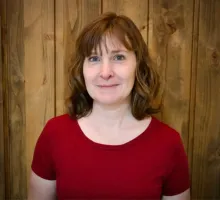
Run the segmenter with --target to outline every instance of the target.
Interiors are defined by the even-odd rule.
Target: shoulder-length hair
[[[111,12],[100,15],[96,20],[95,20],[90,23],[82,30],[77,39],[75,45],[74,55],[72,58],[69,75],[69,83],[71,90],[71,94],[67,101],[67,107],[69,115],[73,118],[78,119],[88,115],[91,113],[93,105],[93,100],[87,92],[83,75],[83,65],[85,58],[91,55],[92,50],[97,50],[100,46],[102,39],[108,35],[115,35],[123,45],[129,50],[133,51],[136,55],[137,65],[134,85],[131,94],[131,103],[130,101],[132,115],[137,119],[140,120],[152,114],[159,112],[161,108],[153,108],[153,102],[159,91],[159,76],[155,69],[149,64],[149,57],[146,44],[139,30],[131,19],[123,15],[117,15]]]

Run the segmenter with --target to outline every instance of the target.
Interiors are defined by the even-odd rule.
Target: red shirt
[[[183,192],[189,188],[189,172],[187,158],[180,135],[174,130],[165,124],[152,117],[152,121],[146,130],[140,135],[131,141],[121,145],[107,145],[96,143],[86,137],[80,128],[76,120],[72,120],[68,115],[62,115],[49,120],[43,130],[36,144],[32,165],[32,170],[39,176],[45,179],[52,180],[56,180],[57,186],[57,195],[59,200],[86,199],[160,199],[163,195],[167,196],[176,195]]]

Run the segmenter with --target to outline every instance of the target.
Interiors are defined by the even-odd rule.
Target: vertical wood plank
[[[24,87],[25,89],[24,80],[24,69],[23,65],[24,61],[23,34],[23,0],[8,0],[6,10],[7,18],[7,63],[4,75],[5,81],[7,82],[5,90],[6,92],[6,111],[5,113],[7,129],[5,129],[5,139],[6,143],[5,147],[5,151],[7,155],[6,172],[6,179],[7,177],[6,186],[6,199],[20,199],[25,198],[26,192],[26,186],[25,147],[26,138],[25,137],[25,100]]]
[[[3,71],[2,54],[1,48],[0,49],[0,199],[4,199],[4,194],[5,186],[4,188],[5,180],[4,162],[4,135],[3,128],[4,124],[3,117]],[[0,30],[0,48],[1,46],[2,48],[1,36],[2,36],[1,32],[1,28]],[[1,26],[1,15],[0,17],[0,28]]]
[[[26,110],[25,118],[26,124],[26,136],[25,134],[27,154],[26,164],[28,177],[24,187],[29,183],[29,177],[34,148],[37,140],[47,120],[55,115],[55,95],[54,72],[55,74],[54,65],[54,47],[55,49],[54,40],[54,0],[34,1],[24,0],[24,47],[25,57],[24,61],[25,81],[25,88]]]
[[[194,140],[196,140],[195,135],[194,127],[195,123],[195,116],[196,96],[196,79],[197,69],[198,55],[197,57],[198,51],[198,45],[199,25],[199,6],[200,0],[194,0],[193,19],[193,24],[192,43],[192,52],[191,56],[192,60],[191,65],[191,87],[190,104],[189,123],[189,133],[188,150],[189,164],[191,171],[191,181],[193,176],[192,172],[193,166],[193,156]],[[197,199],[195,195],[193,195],[196,194],[195,190],[196,185],[198,185],[198,182],[193,182],[192,180],[191,189],[191,193],[192,199]]]
[[[4,125],[3,114],[3,100],[4,102],[3,93],[3,69],[4,63],[3,65],[2,51],[3,43],[2,38],[3,38],[2,34],[2,30],[4,29],[2,24],[4,23],[3,20],[3,14],[2,16],[4,5],[5,7],[5,1],[3,6],[3,1],[0,1],[0,199],[5,199],[5,166],[4,143],[4,133],[3,129]]]
[[[217,21],[220,17],[220,2],[216,0],[207,1],[203,0],[169,0],[117,0],[89,0],[52,0],[40,1],[18,0],[8,0],[6,5],[6,0],[0,0],[0,11],[2,34],[0,38],[5,38],[3,46],[0,50],[0,199],[25,199],[27,192],[28,176],[34,148],[36,141],[45,123],[50,117],[64,113],[64,100],[68,93],[67,80],[67,68],[70,60],[77,35],[83,26],[102,12],[113,11],[119,14],[124,14],[132,18],[140,29],[145,40],[149,45],[150,54],[155,66],[161,74],[164,85],[164,93],[160,95],[164,105],[160,118],[181,133],[190,158],[192,157],[192,199],[220,199],[219,187],[220,183],[219,175],[220,163],[220,127],[219,123],[220,97],[220,66],[219,62],[220,56],[220,26]],[[56,44],[54,40],[54,28],[56,33]],[[7,31],[5,26],[7,21]]]
[[[162,78],[163,92],[161,95],[161,100],[163,104],[162,115],[158,117],[175,129],[181,134],[186,150],[188,149],[188,137],[189,121],[190,93],[191,71],[191,56],[193,17],[193,2],[190,0],[173,0],[169,1],[161,0],[150,0],[149,7],[149,43],[150,55]]]
[[[0,29],[1,27],[1,40],[1,46],[0,44],[1,51],[0,49],[1,54],[0,55],[1,59],[0,60],[1,64],[0,70],[1,68],[0,75],[0,79],[1,77],[0,84],[1,89],[0,96],[1,94],[0,102],[1,100],[0,107],[0,112],[1,117],[0,126],[0,157],[0,183],[0,198],[5,200],[8,189],[8,185],[9,185],[7,180],[8,176],[7,169],[6,167],[8,167],[7,162],[8,155],[5,154],[7,153],[6,148],[5,139],[6,131],[8,127],[6,121],[7,123],[6,117],[2,117],[7,115],[6,114],[7,110],[6,102],[5,102],[7,94],[6,85],[6,80],[5,76],[6,72],[5,72],[7,64],[7,50],[6,46],[7,42],[6,28],[6,0],[1,0],[0,3],[0,8],[1,24]]]
[[[56,37],[56,115],[59,115],[65,113],[65,109],[64,102],[66,98],[67,98],[69,94],[68,85],[68,78],[67,74],[70,60],[73,53],[74,46],[75,44],[75,40],[77,36],[83,27],[85,25],[98,16],[101,12],[101,0],[56,0],[55,13],[56,19],[55,23]]]
[[[139,29],[140,30],[143,37],[146,42],[147,42],[148,35],[147,37],[148,30],[147,32],[148,12],[148,0],[109,0],[107,1],[103,0],[103,13],[106,12],[115,12],[118,14],[122,14],[127,16],[132,19]]]
[[[200,0],[199,23],[198,57],[196,87],[195,121],[194,130],[193,161],[193,175],[192,179],[193,189],[193,197],[196,199],[220,199],[220,155],[220,122],[219,124],[220,114],[219,112],[220,108],[220,64],[220,26],[219,22],[220,16],[220,1],[216,0],[208,1],[204,0]]]

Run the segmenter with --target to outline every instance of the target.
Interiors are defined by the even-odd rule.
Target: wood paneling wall
[[[55,115],[55,68],[54,64],[55,56],[55,43],[54,39],[55,35],[54,30],[54,1],[52,0],[36,1],[22,0],[24,9],[24,54],[25,52],[24,61],[25,89],[25,109],[26,107],[25,115],[26,129],[25,133],[26,145],[26,154],[27,158],[25,163],[27,171],[28,172],[31,164],[33,152],[36,141],[42,129],[42,127],[48,119]],[[27,174],[28,181],[29,178],[29,172]]]
[[[1,198],[4,199],[5,197],[5,169],[4,171],[5,165],[5,158],[4,153],[5,155],[4,148],[4,131],[3,127],[4,123],[3,118],[3,81],[3,62],[2,49],[1,47],[3,46],[2,39],[2,29],[0,29],[0,200]],[[2,27],[3,19],[3,15],[0,15],[0,27]],[[2,6],[0,2],[0,12],[2,11],[1,6]]]
[[[218,22],[220,18],[220,0],[214,0],[70,0],[0,0],[0,23],[1,27],[0,36],[0,165],[0,199],[16,199],[21,200],[26,199],[28,187],[30,168],[35,143],[46,121],[50,118],[65,112],[64,101],[68,94],[67,69],[73,50],[76,38],[82,27],[103,12],[113,11],[119,14],[124,14],[132,18],[139,28],[149,48],[149,52],[153,63],[160,73],[163,85],[159,100],[163,103],[162,112],[156,116],[180,132],[188,155],[191,170],[192,188],[192,199],[220,199],[220,125],[219,121],[220,99],[220,38],[220,26]]]
[[[25,167],[26,159],[26,152],[25,143],[26,139],[25,130],[26,129],[25,122],[25,96],[24,69],[24,43],[23,39],[24,37],[23,28],[24,30],[23,21],[23,5],[21,0],[17,0],[13,1],[4,1],[5,3],[6,14],[5,17],[6,25],[3,33],[4,37],[3,43],[5,44],[3,49],[4,61],[3,71],[4,95],[4,138],[5,160],[5,195],[6,199],[12,199],[18,198],[26,195],[26,165]]]
[[[194,141],[192,151],[192,158],[193,162],[192,169],[193,178],[192,180],[193,188],[192,193],[199,199],[220,199],[220,111],[220,36],[220,26],[219,22],[220,16],[220,1],[216,0],[209,1],[203,0],[199,2],[198,35],[197,39],[198,43],[197,58],[197,67],[195,81],[195,100],[194,133]]]

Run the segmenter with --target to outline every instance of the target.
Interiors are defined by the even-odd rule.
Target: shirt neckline
[[[152,116],[151,115],[151,120],[147,128],[140,134],[136,137],[129,141],[122,144],[114,145],[108,144],[104,144],[96,142],[87,137],[82,130],[77,120],[76,121],[77,132],[78,132],[81,139],[89,145],[96,148],[102,149],[113,150],[117,150],[130,147],[130,146],[134,145],[144,137],[147,135],[151,134],[153,131],[151,130],[153,130],[156,119]]]

